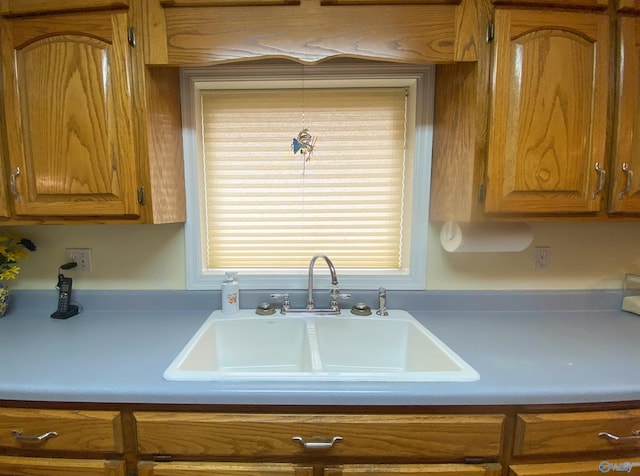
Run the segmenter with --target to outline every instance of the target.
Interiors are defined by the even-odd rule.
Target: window
[[[390,65],[341,65],[292,66],[238,65],[183,71],[183,110],[188,216],[186,228],[187,282],[188,289],[217,289],[224,271],[238,271],[245,289],[298,289],[306,287],[307,266],[312,256],[321,253],[330,257],[338,269],[341,288],[423,289],[426,272],[426,238],[432,119],[433,69]],[[310,146],[308,160],[291,146],[299,138]]]

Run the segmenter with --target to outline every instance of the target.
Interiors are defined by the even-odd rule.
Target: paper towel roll
[[[443,248],[449,252],[517,252],[522,251],[530,245],[533,239],[533,232],[527,223],[475,223],[471,224],[463,223],[447,222],[442,226],[440,237]]]

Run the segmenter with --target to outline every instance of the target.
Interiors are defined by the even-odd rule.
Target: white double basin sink
[[[257,316],[253,310],[243,310],[229,317],[219,311],[213,312],[165,371],[164,378],[168,380],[196,381],[357,381],[414,382],[462,382],[479,380],[479,374],[468,364],[406,311],[390,310],[387,317],[375,316],[357,317],[344,310],[341,316],[314,316],[306,315],[294,317],[286,315]]]

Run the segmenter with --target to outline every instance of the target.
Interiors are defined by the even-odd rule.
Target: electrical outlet
[[[91,271],[91,248],[66,248],[66,255],[67,261],[71,262],[75,262],[79,265],[74,269],[78,271]]]
[[[550,246],[536,246],[534,254],[534,267],[537,269],[542,269],[547,268],[549,264],[550,254]]]

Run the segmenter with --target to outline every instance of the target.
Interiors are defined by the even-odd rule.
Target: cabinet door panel
[[[132,106],[129,80],[131,67],[127,39],[127,13],[97,13],[60,17],[56,16],[9,20],[3,26],[4,83],[6,87],[6,106],[11,171],[20,171],[16,181],[18,196],[14,207],[17,215],[32,216],[87,216],[100,215],[135,216],[139,214],[136,189],[138,183],[132,136]]]
[[[295,465],[282,463],[225,463],[203,462],[170,462],[166,463],[144,462],[138,463],[138,474],[141,476],[313,476],[313,468],[309,467],[296,467]]]
[[[596,163],[604,169],[608,82],[608,17],[602,14],[515,10],[497,10],[495,15],[496,29],[496,43],[494,53],[493,106],[491,112],[486,211],[523,214],[583,213],[599,211],[601,195],[593,193],[599,186],[601,175],[596,170]]]
[[[45,458],[6,457],[0,456],[0,476],[126,476],[126,464],[122,461],[84,460],[77,459]]]
[[[614,138],[614,148],[615,154],[611,174],[613,182],[609,204],[609,212],[640,213],[640,19],[632,17],[618,17],[620,58],[618,68],[619,73],[616,103],[616,118]]]

